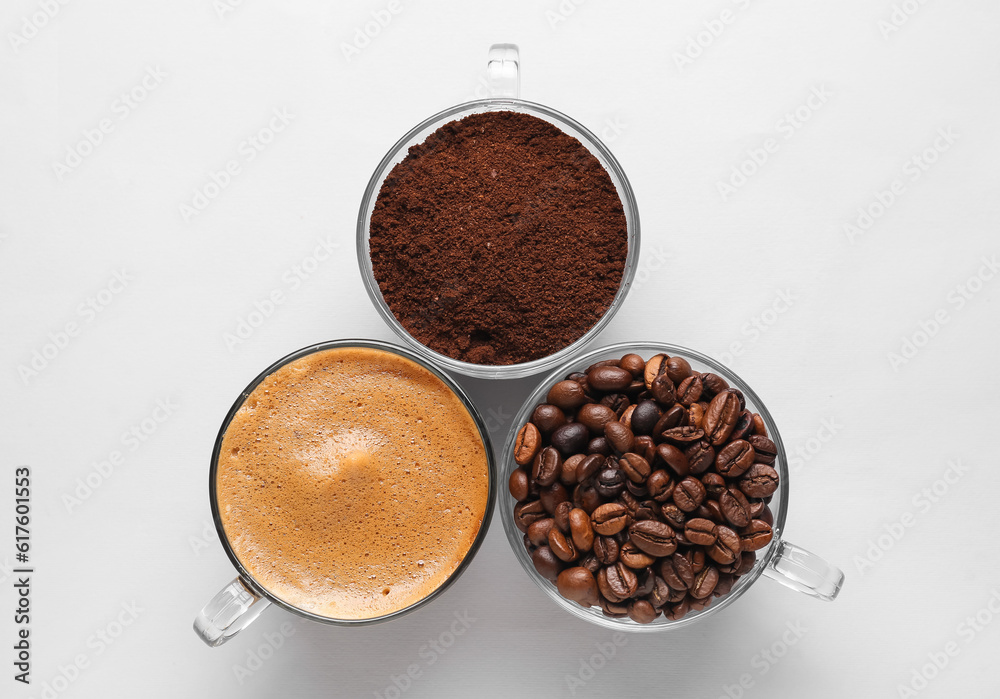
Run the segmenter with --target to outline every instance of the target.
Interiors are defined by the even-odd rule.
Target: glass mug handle
[[[214,647],[222,645],[254,621],[264,609],[270,605],[270,601],[258,594],[240,578],[238,577],[217,594],[212,599],[200,612],[194,622],[194,630],[207,645]]]
[[[763,571],[764,575],[790,588],[825,601],[833,601],[841,590],[845,577],[843,572],[812,553],[785,541],[778,541],[776,553]]]
[[[519,99],[519,51],[516,44],[493,44],[490,49],[488,57],[487,74],[487,80],[488,98],[493,99]]]

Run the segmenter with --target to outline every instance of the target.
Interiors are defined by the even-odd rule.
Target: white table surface
[[[0,571],[0,695],[5,697],[458,696],[898,697],[994,696],[1000,681],[1000,621],[998,528],[998,241],[1000,6],[987,2],[724,0],[713,2],[351,2],[247,0],[226,11],[211,1],[55,3],[9,0],[2,11],[0,58],[0,426],[3,448],[0,498],[0,563],[12,564],[14,467],[28,464],[33,474],[32,685],[13,681],[14,577]],[[794,457],[787,536],[846,570],[847,582],[838,601],[822,604],[763,579],[735,605],[692,629],[670,634],[632,635],[592,673],[584,668],[613,634],[572,618],[550,603],[516,565],[497,518],[468,573],[434,603],[392,624],[345,630],[309,623],[275,608],[227,646],[209,650],[191,632],[192,616],[234,573],[210,525],[206,472],[216,430],[235,396],[261,368],[302,345],[339,337],[393,338],[363,293],[353,245],[357,207],[371,171],[390,145],[420,119],[477,94],[491,42],[521,45],[523,97],[566,112],[606,138],[636,189],[643,235],[639,282],[598,343],[637,339],[667,340],[720,356],[743,344],[729,362],[766,400]],[[465,380],[481,408],[495,415],[497,441],[535,379],[500,384]],[[224,336],[276,289],[284,300],[244,342],[229,348]],[[180,210],[231,160],[240,170],[208,207],[185,220]],[[351,61],[342,48],[374,14],[392,18]],[[717,184],[759,151],[771,151],[752,176],[724,196]],[[118,464],[89,497],[68,505],[81,480],[113,456]],[[296,285],[289,274],[326,239],[338,249]],[[281,131],[251,159],[246,140],[268,125],[276,109],[286,114]],[[425,645],[448,631],[458,613],[469,626],[443,654]],[[70,322],[76,331],[63,348],[45,348]],[[52,356],[37,374],[27,374],[35,350]],[[392,688],[412,664],[417,675],[402,692]],[[860,206],[876,214],[852,234]]]

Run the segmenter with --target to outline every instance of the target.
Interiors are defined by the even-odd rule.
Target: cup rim
[[[626,299],[635,275],[640,249],[640,219],[633,189],[619,162],[604,143],[588,128],[561,112],[541,104],[518,98],[489,98],[464,102],[445,109],[425,119],[405,133],[385,154],[371,176],[362,198],[356,226],[356,250],[363,283],[371,301],[383,319],[409,348],[448,370],[472,377],[494,379],[515,379],[537,374],[581,351],[590,344],[612,319]],[[396,158],[417,136],[429,128],[463,112],[474,113],[506,110],[542,116],[559,127],[569,127],[567,134],[576,137],[594,155],[609,174],[621,200],[626,219],[626,239],[628,247],[622,281],[608,308],[589,330],[574,342],[551,354],[531,361],[505,365],[476,364],[455,359],[431,349],[412,336],[395,317],[378,288],[372,267],[369,249],[370,217],[383,182],[395,164]]]
[[[428,361],[405,348],[383,341],[367,339],[339,339],[312,344],[290,353],[273,363],[257,375],[240,394],[229,410],[220,428],[213,447],[209,472],[209,495],[213,521],[224,550],[243,582],[257,593],[279,607],[310,620],[337,626],[359,626],[385,622],[407,614],[434,600],[456,581],[468,567],[484,541],[491,522],[497,494],[496,480],[498,469],[488,430],[480,413],[465,391],[452,378]],[[218,460],[224,436],[233,418],[248,397],[266,377],[287,364],[314,353],[336,348],[364,348],[380,350],[411,360],[433,373],[461,400],[473,419],[482,438],[487,460],[487,500],[484,515],[473,543],[455,570],[436,588],[423,598],[404,608],[376,617],[361,619],[337,619],[313,613],[295,606],[279,598],[256,580],[235,554],[225,533],[220,514],[217,495],[217,480]]]
[[[565,362],[544,377],[532,391],[515,416],[498,461],[499,475],[502,480],[498,490],[503,489],[500,506],[502,523],[512,552],[533,582],[550,598],[570,614],[593,624],[620,631],[646,633],[680,629],[721,611],[733,603],[760,578],[779,552],[787,514],[789,486],[787,456],[775,421],[756,392],[734,371],[717,360],[687,347],[659,341],[628,341],[593,348]],[[750,571],[737,580],[731,591],[703,610],[688,614],[678,620],[639,624],[628,618],[613,618],[593,613],[593,608],[584,608],[560,595],[552,582],[542,577],[535,569],[522,543],[523,535],[513,522],[513,501],[505,487],[511,472],[518,467],[513,458],[513,449],[518,431],[538,404],[543,392],[572,369],[592,363],[598,356],[618,353],[620,357],[631,351],[647,357],[659,352],[691,359],[710,368],[728,381],[733,386],[740,389],[762,417],[768,430],[768,436],[775,444],[777,453],[774,468],[779,472],[778,507],[774,514],[773,537]]]

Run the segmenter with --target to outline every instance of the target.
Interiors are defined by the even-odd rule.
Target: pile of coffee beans
[[[695,372],[685,358],[658,354],[647,360],[634,353],[617,360],[601,361],[554,384],[517,435],[513,456],[518,466],[509,477],[509,491],[515,500],[514,519],[538,573],[555,583],[560,594],[584,607],[599,606],[607,617],[629,617],[637,623],[650,623],[661,614],[672,621],[708,606],[712,599],[729,593],[737,579],[754,568],[756,552],[771,542],[773,518],[768,504],[777,487],[776,448],[760,415],[746,409],[744,395],[716,374]]]

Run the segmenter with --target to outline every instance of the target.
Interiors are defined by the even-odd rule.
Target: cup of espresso
[[[495,499],[495,466],[487,428],[460,386],[415,354],[391,344],[366,340],[339,340],[308,346],[279,360],[251,382],[234,403],[220,429],[211,458],[208,487],[213,518],[223,546],[239,575],[204,607],[193,624],[197,634],[210,647],[225,643],[272,604],[314,621],[345,626],[369,624],[398,617],[436,598],[465,570],[486,535]]]

